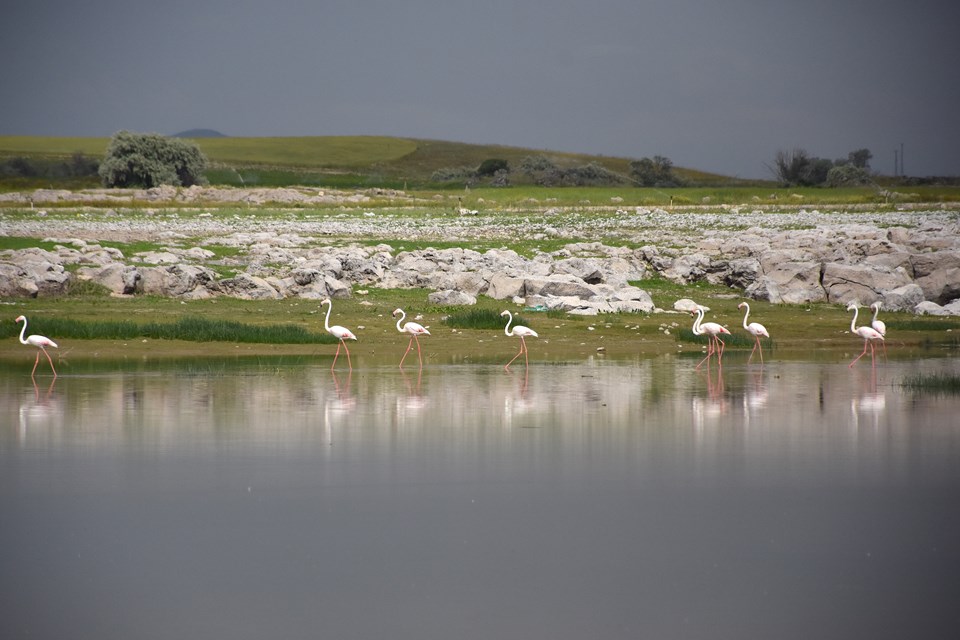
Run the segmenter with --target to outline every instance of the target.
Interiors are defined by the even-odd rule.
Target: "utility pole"
[[[904,145],[901,141],[900,146],[900,169],[901,175],[905,176],[904,161]]]
[[[894,148],[894,174],[893,172],[894,177],[895,177],[899,176],[898,169],[899,171],[898,156],[898,150]]]

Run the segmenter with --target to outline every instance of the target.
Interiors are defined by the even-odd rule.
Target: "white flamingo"
[[[418,356],[420,367],[422,368],[422,360],[421,349],[418,338],[419,335],[430,335],[430,332],[424,327],[418,323],[414,322],[407,322],[401,326],[401,324],[405,318],[406,314],[402,309],[398,308],[392,312],[393,317],[400,315],[396,325],[398,331],[402,333],[407,333],[411,335],[410,341],[406,350],[400,362],[399,366],[402,370],[402,365],[414,342],[416,341],[418,352]]]
[[[718,359],[718,364],[722,367],[722,355],[725,344],[718,336],[722,334],[730,334],[729,330],[717,323],[711,322],[702,323],[706,309],[697,304],[696,311],[697,317],[693,326],[693,331],[694,335],[701,335],[706,334],[708,337],[708,349],[707,356],[697,365],[697,369],[716,352]]]
[[[875,347],[874,342],[877,340],[884,341],[883,335],[873,328],[867,326],[855,327],[858,316],[859,305],[856,301],[847,306],[847,311],[853,311],[854,315],[851,321],[850,331],[856,335],[864,339],[864,351],[852,361],[847,368],[852,368],[857,361],[866,354],[868,344],[871,351],[871,357],[872,365],[875,366]]]
[[[53,372],[54,378],[57,378],[57,373],[50,357],[46,349],[47,347],[58,348],[58,345],[52,340],[44,336],[38,335],[31,335],[25,338],[24,335],[27,328],[27,320],[25,316],[21,315],[15,319],[15,323],[23,322],[23,326],[20,333],[19,339],[22,344],[32,346],[38,349],[33,369],[30,376],[33,377],[38,364],[41,351],[46,356]]]
[[[510,326],[513,320],[512,314],[509,310],[505,310],[499,315],[504,316],[508,316],[508,321],[505,327],[504,332],[506,336],[511,337],[515,335],[519,337],[521,341],[521,346],[520,350],[505,366],[505,370],[509,370],[509,366],[523,353],[526,365],[529,366],[528,357],[528,351],[525,342],[525,337],[538,337],[538,334],[533,330],[523,325],[515,325],[511,331]]]
[[[747,320],[750,313],[750,308],[748,303],[744,301],[738,305],[738,309],[744,308],[745,312],[743,320],[743,328],[755,338],[755,344],[748,360],[748,364],[752,359],[753,353],[759,349],[761,362],[763,365],[762,347],[760,341],[761,337],[770,338],[769,334],[766,328],[761,324],[754,322],[748,324]]]
[[[337,350],[331,368],[331,372],[334,368],[342,345],[347,354],[349,368],[352,373],[352,366],[349,351],[344,340],[357,340],[356,336],[348,329],[338,325],[330,326],[329,323],[330,314],[332,309],[332,303],[330,299],[325,299],[321,301],[321,307],[328,304],[328,308],[326,313],[324,327],[327,332],[339,339]]]
[[[884,357],[886,360],[885,336],[886,334],[886,325],[883,321],[878,319],[878,313],[882,302],[878,301],[870,305],[870,308],[874,311],[870,326],[879,333],[884,339],[883,344]]]

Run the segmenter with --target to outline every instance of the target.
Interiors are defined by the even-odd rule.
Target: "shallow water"
[[[884,362],[848,369],[845,363],[773,362],[762,368],[734,361],[719,370],[695,371],[696,359],[668,358],[521,366],[508,373],[498,365],[448,365],[398,371],[393,365],[357,367],[352,374],[317,365],[270,359],[76,366],[55,381],[16,370],[0,372],[0,591],[3,637],[138,638],[851,638],[941,637],[960,623],[955,604],[960,593],[960,396],[914,393],[900,384],[916,372],[960,372],[956,361],[941,359]]]

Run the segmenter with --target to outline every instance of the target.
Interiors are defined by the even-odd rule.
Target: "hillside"
[[[564,169],[594,165],[621,176],[628,176],[630,159],[496,145],[484,145],[432,140],[375,136],[248,137],[206,136],[213,130],[190,130],[177,135],[193,140],[209,160],[212,167],[207,176],[214,184],[258,184],[262,186],[278,186],[286,184],[331,184],[335,186],[398,186],[402,184],[424,185],[432,182],[432,177],[437,170],[463,168],[476,169],[484,160],[501,159],[516,167],[528,156],[542,156],[555,166]],[[101,158],[109,142],[108,138],[0,136],[0,163],[8,163],[12,159],[24,159],[40,164],[68,163],[81,154],[93,159]],[[674,167],[674,174],[688,182],[713,185],[739,183],[735,179],[682,167]],[[41,176],[48,182],[57,177],[55,171]],[[0,173],[0,179],[8,183],[11,173]],[[523,176],[511,174],[511,183],[522,180]]]

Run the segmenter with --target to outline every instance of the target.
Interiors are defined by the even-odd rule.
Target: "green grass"
[[[462,329],[503,329],[506,325],[507,319],[501,316],[499,311],[489,309],[470,309],[456,312],[446,317],[444,323],[452,327]],[[533,328],[525,318],[515,314],[511,326],[524,325]]]
[[[327,334],[312,333],[298,325],[284,324],[256,325],[224,320],[209,320],[198,317],[184,317],[172,322],[157,322],[139,323],[127,320],[105,321],[84,321],[65,318],[39,317],[30,322],[28,333],[55,336],[59,339],[95,339],[128,340],[143,338],[205,342],[219,342],[289,344],[335,343],[337,339]],[[4,325],[4,334],[17,335],[19,330],[11,331],[11,325]]]
[[[902,384],[905,387],[912,390],[922,392],[950,394],[960,394],[960,375],[945,373],[933,373],[931,374],[919,374],[905,378]]]

